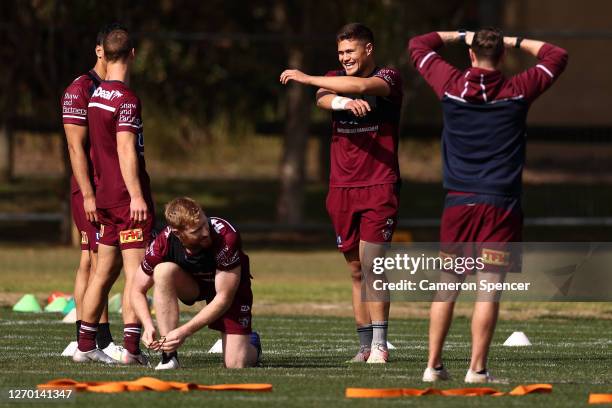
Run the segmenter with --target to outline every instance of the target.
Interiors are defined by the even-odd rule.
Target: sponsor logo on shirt
[[[87,111],[86,109],[82,109],[71,107],[64,106],[63,109],[63,114],[74,114],[78,115],[85,116],[87,115]]]
[[[509,266],[509,258],[510,254],[509,252],[501,251],[486,248],[482,248],[482,256],[484,264],[499,266]]]
[[[376,132],[380,129],[378,125],[374,125],[372,126],[361,127],[353,128],[342,128],[338,127],[337,129],[337,133],[344,134],[352,134],[361,133]]]
[[[241,305],[241,307],[240,311],[244,313],[250,311],[250,306],[248,305]]]
[[[239,253],[237,249],[233,254],[229,254],[230,248],[226,246],[218,253],[216,258],[218,265],[224,267],[228,267],[238,262],[239,260]]]
[[[239,324],[244,328],[247,328],[249,325],[250,319],[247,317],[242,317],[238,319]]]
[[[391,238],[392,234],[392,230],[390,228],[388,229],[383,229],[382,232],[382,236],[384,241],[389,241]]]
[[[93,97],[98,97],[111,101],[122,96],[124,95],[120,92],[116,90],[109,91],[105,90],[100,87],[98,87],[94,92],[92,96]]]
[[[219,233],[223,230],[224,226],[223,223],[215,219],[211,219],[211,224],[217,233]]]
[[[148,247],[146,251],[146,255],[153,256],[155,256],[154,246],[154,242],[151,242],[151,243]]]
[[[129,243],[138,242],[142,242],[144,238],[143,237],[143,233],[141,228],[136,228],[138,229],[124,230],[120,231],[120,243],[124,244]]]

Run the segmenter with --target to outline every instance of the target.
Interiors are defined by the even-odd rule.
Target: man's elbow
[[[366,81],[359,81],[359,82],[357,85],[356,93],[361,94],[365,94],[370,91],[370,87],[368,85]]]
[[[416,52],[418,42],[418,38],[417,37],[413,37],[408,41],[408,45],[407,49],[410,55],[412,55],[415,50]]]
[[[565,69],[568,63],[569,57],[568,51],[562,48],[559,48],[559,53],[560,65],[562,69]]]
[[[217,293],[216,297],[215,299],[218,306],[222,313],[225,313],[231,307],[234,297],[234,296],[228,293]]]
[[[415,65],[416,67],[416,62],[419,56],[419,52],[423,47],[421,42],[418,37],[414,37],[409,40],[407,49],[408,55],[414,66]]]

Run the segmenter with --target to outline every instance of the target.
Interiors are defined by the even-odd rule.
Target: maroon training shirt
[[[96,204],[98,208],[106,209],[129,205],[131,200],[121,172],[117,150],[117,132],[130,132],[136,135],[136,148],[138,155],[138,161],[139,179],[144,199],[150,206],[152,202],[150,187],[150,180],[145,168],[143,126],[141,116],[141,104],[139,98],[122,81],[103,81],[93,94],[88,105],[88,123],[93,152],[94,166],[99,179],[96,196]]]
[[[391,68],[381,68],[377,67],[371,75],[383,79],[389,86],[391,91],[389,96],[381,97],[366,95],[342,95],[350,98],[366,100],[372,109],[364,118],[355,117],[349,110],[339,111],[332,111],[332,130],[331,153],[330,187],[362,187],[383,184],[395,183],[399,180],[398,149],[399,125],[401,105],[403,96],[402,80],[398,70]],[[329,71],[325,76],[346,76],[345,70]]]
[[[66,89],[61,100],[63,124],[72,124],[82,126],[88,126],[87,115],[87,107],[90,99],[95,90],[100,85],[101,80],[94,70],[90,70],[89,72],[76,78]],[[92,154],[89,139],[84,149],[88,154],[88,161],[89,175],[94,189],[97,182],[93,167],[92,158]],[[71,193],[77,193],[80,189],[73,174],[71,178]]]
[[[243,251],[239,232],[228,221],[215,217],[209,217],[210,232],[213,243],[211,247],[204,249],[198,253],[187,253],[177,236],[173,234],[170,227],[166,227],[149,246],[142,262],[141,267],[146,274],[152,275],[155,267],[159,264],[165,262],[171,262],[176,264],[196,279],[204,289],[206,293],[201,294],[209,301],[216,295],[214,282],[216,270],[228,271],[237,267],[241,266],[241,278],[240,287],[250,287],[250,279],[249,258]]]

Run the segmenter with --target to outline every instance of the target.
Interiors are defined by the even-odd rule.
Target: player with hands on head
[[[566,67],[568,56],[565,50],[555,45],[535,40],[504,36],[500,29],[484,28],[476,32],[456,31],[434,32],[414,37],[409,41],[409,53],[415,67],[432,88],[441,102],[443,114],[442,151],[444,187],[447,191],[440,229],[441,250],[449,256],[482,256],[485,261],[485,269],[478,272],[477,280],[484,279],[503,282],[506,272],[520,272],[520,256],[510,243],[522,241],[523,216],[521,207],[522,173],[525,162],[526,140],[526,120],[531,104],[556,81]],[[487,298],[478,293],[472,317],[472,354],[465,380],[468,384],[494,381],[487,368],[488,353],[499,313],[499,292]],[[431,302],[428,363],[423,375],[423,381],[430,382],[449,379],[449,375],[442,362],[442,350],[452,319],[457,292],[447,300]],[[536,65],[507,79],[499,69],[508,48],[516,48],[538,59]],[[445,60],[436,52],[446,44],[467,44],[471,67],[460,71]],[[463,246],[456,243],[476,243],[478,254],[470,254],[472,245]],[[487,262],[487,253],[503,255],[501,259]]]

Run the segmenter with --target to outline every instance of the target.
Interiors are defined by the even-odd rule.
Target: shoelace
[[[147,345],[145,349],[148,357],[147,367],[152,367],[151,361],[153,360],[153,356],[151,354],[151,350],[155,352],[160,352],[161,354],[161,350],[166,340],[166,336],[162,336],[159,340],[161,342],[158,347],[152,349]]]

